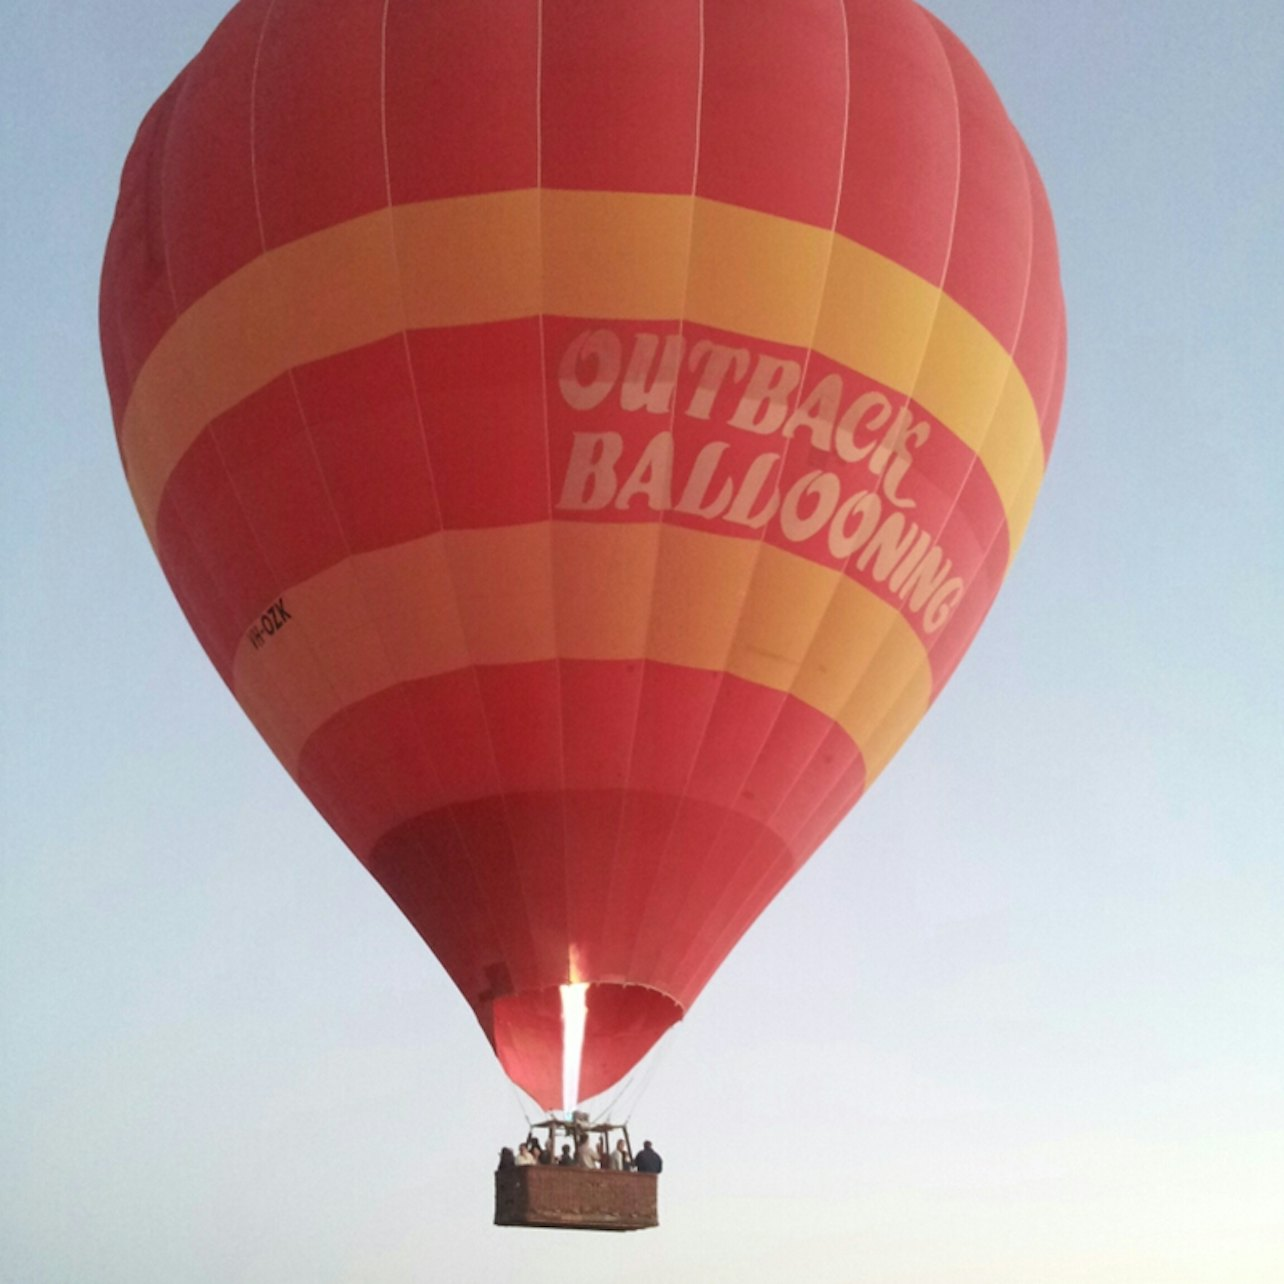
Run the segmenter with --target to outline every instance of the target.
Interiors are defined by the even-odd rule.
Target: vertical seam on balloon
[[[160,180],[157,184],[160,205],[158,220],[161,236],[161,250],[164,266],[167,289],[174,318],[168,324],[172,327],[180,313],[173,276],[164,195],[164,177],[174,116],[190,83],[190,78],[184,77],[182,85],[178,92],[167,120],[161,153],[156,159],[161,171]]]
[[[1012,134],[1019,146],[1028,205],[1031,212],[1031,242],[1021,314],[1012,343],[1013,355],[1018,347],[1028,311],[1035,255],[1035,225],[1033,215],[1033,161],[1012,128]],[[1023,493],[1031,475],[1042,475],[1046,470],[1048,456],[1043,445],[1041,430],[1027,458],[1016,493]],[[1043,396],[1042,404],[1035,407],[1041,429],[1055,393],[1058,368],[1062,364],[1063,348],[1059,339],[1053,355],[1051,367],[1052,377]],[[961,648],[955,664],[957,666],[993,607],[1016,550],[1010,546],[1008,560],[1000,577],[1000,582],[982,614],[969,634],[967,643]],[[980,565],[984,566],[1000,537],[1006,532],[1011,536],[1005,520],[996,530],[982,552]],[[1014,361],[1003,384],[1005,388],[1014,374],[1021,376]],[[1059,330],[1064,333],[1064,304],[1062,300],[1059,304]],[[947,517],[947,526],[957,508],[957,503]],[[994,423],[993,415],[986,431],[987,435]],[[1002,391],[995,409],[995,415],[1002,398]],[[947,675],[939,686],[944,685]],[[969,466],[968,477],[972,470]]]
[[[1055,321],[1056,341],[1053,346],[1049,381],[1041,402],[1035,405],[1039,442],[1039,457],[1045,474],[1055,440],[1055,422],[1052,426],[1052,434],[1045,443],[1045,435],[1059,377],[1059,367],[1064,354],[1065,322],[1064,297],[1058,288]],[[1043,260],[1051,269],[1051,278],[1059,284],[1060,274],[1056,234],[1047,193],[1032,156],[1024,141],[1018,134],[1017,138],[1031,196],[1032,218],[1032,256],[1035,223],[1033,217],[1036,193],[1048,236],[1047,244],[1043,248]],[[1027,387],[1032,387],[1021,371],[1021,376]],[[1035,400],[1031,389],[1031,401]]]
[[[277,5],[277,0],[269,0],[259,32],[251,74],[248,126],[250,172],[256,224],[262,254],[267,255],[266,225],[263,214],[258,173],[257,134],[257,100],[261,59],[268,26]],[[317,472],[338,531],[345,547],[345,560],[351,564],[351,550],[321,468],[292,369],[286,372],[302,427],[308,438]],[[306,641],[317,671],[325,683],[335,694],[338,705],[338,691],[305,620],[297,620],[296,624]],[[215,433],[214,442],[238,504],[244,514],[244,506],[228,471]],[[266,564],[272,570],[271,563],[246,515],[245,520]],[[394,801],[382,778],[377,784],[391,805]],[[326,763],[334,771],[335,765],[327,751]],[[278,691],[282,690],[279,681],[273,681]],[[282,704],[289,709],[289,701],[282,699]]]
[[[277,0],[271,0],[266,8],[256,44],[251,76],[248,128],[251,185],[261,254],[266,255],[268,250],[260,190],[257,148],[257,99],[262,54],[268,26],[277,6]],[[292,368],[286,372],[301,425],[308,438],[319,477],[337,529],[345,546],[345,560],[351,563],[351,549],[331,496],[315,448]],[[340,705],[337,688],[304,619],[297,624],[315,661],[316,669],[336,697],[336,705]],[[271,564],[246,516],[245,520],[270,570]],[[224,469],[242,512],[244,507],[224,462]],[[218,450],[217,433],[212,437]],[[224,457],[219,449],[220,463]]]
[[[962,170],[961,127],[957,90],[953,75],[953,70],[938,33],[930,18],[920,9],[920,21],[936,40],[948,72],[951,91],[955,106],[956,146],[955,186],[950,223],[950,233],[945,255],[940,270],[940,284],[932,322],[929,326],[917,372],[905,394],[905,406],[913,399],[914,391],[926,360],[926,356],[931,347],[935,327],[941,313],[941,297],[953,252]],[[882,653],[884,647],[892,635],[892,623],[890,619],[878,647],[871,654],[858,674],[854,675],[852,685],[844,705],[851,700],[863,683],[871,667]],[[728,924],[733,924],[743,909],[757,893],[762,883],[761,877],[737,906],[733,915],[726,920]],[[825,743],[822,739],[803,768],[798,774],[790,791],[782,795],[782,804],[806,773]],[[860,752],[865,773],[861,791],[862,796],[872,782],[868,774],[869,765],[865,755],[865,746],[857,744],[857,748]],[[793,838],[804,829],[819,806],[823,805],[823,799],[790,837],[780,836],[787,847],[791,846]],[[837,597],[837,582],[819,622],[822,627]],[[886,705],[888,711],[895,707],[905,690],[903,685]],[[854,552],[841,569],[844,579],[848,568],[858,555]],[[799,668],[799,675],[806,669],[808,655],[806,652]],[[779,805],[767,822],[768,826],[780,809]],[[886,722],[886,715],[875,727],[880,728]],[[849,44],[847,55],[850,67],[851,52]],[[713,948],[722,943],[720,938]],[[930,648],[927,659],[930,665]]]
[[[161,180],[157,185],[160,191],[161,206],[158,217],[161,236],[161,254],[164,264],[167,291],[175,319],[179,316],[176,288],[174,284],[169,247],[168,228],[166,222],[163,196],[164,186],[164,167],[168,150],[170,132],[168,124],[174,118],[171,110],[164,137],[161,141],[163,145],[161,155],[154,158],[154,163],[161,165]],[[214,574],[203,550],[197,542],[192,539],[191,529],[181,510],[175,505],[171,505],[170,511],[187,538],[188,546],[195,554],[203,571],[227,618],[233,618],[225,592]],[[157,515],[155,550],[157,558],[161,563],[162,572],[165,573],[164,564],[160,557],[159,541],[159,509]],[[185,351],[183,366],[194,382],[197,378],[196,372],[192,368]],[[230,664],[226,684],[231,688],[232,669]],[[222,464],[222,454],[215,437],[214,442],[215,448]],[[180,607],[188,614],[183,598],[179,597]],[[203,616],[208,620],[209,612],[201,612]],[[177,109],[179,101],[175,101],[173,110]],[[237,495],[238,507],[243,508]],[[197,614],[193,605],[193,614]],[[202,640],[198,631],[198,640]]]
[[[800,400],[825,305],[845,181],[851,102],[851,65],[849,28],[844,0],[836,0],[844,35],[843,58],[844,91],[842,109],[842,129],[833,207],[829,222],[828,250],[821,274],[811,338],[804,351],[798,385],[791,399],[796,405]],[[752,600],[770,523],[766,522],[754,541],[753,563],[747,578],[745,591],[722,669],[715,675],[715,687],[701,735],[674,814],[674,824],[658,856],[657,865],[662,864],[667,856],[678,818],[689,796],[697,765],[718,708],[725,685],[728,664],[736,649],[743,625],[745,607]],[[780,692],[777,713],[725,809],[722,819],[704,852],[705,860],[720,840],[731,814],[736,814],[735,802],[770,740],[785,704],[787,692]],[[784,443],[775,472],[777,493],[784,474],[793,438]],[[686,910],[695,881],[690,877],[674,915],[676,922]],[[655,890],[654,879],[647,898],[648,905]],[[639,917],[645,919],[645,910]]]
[[[246,528],[264,565],[275,575],[275,570],[259,537],[226,462],[226,457],[216,432],[212,432],[209,439]],[[200,542],[192,539],[191,529],[179,506],[170,505],[171,517],[181,526],[213,589],[224,606],[227,618],[234,618],[226,596]],[[162,205],[160,220],[162,240],[162,255],[165,262],[166,282],[171,304],[177,318],[179,309],[168,244],[168,230]],[[255,73],[265,31],[277,1],[271,0],[265,11],[256,46]],[[188,376],[195,384],[200,382],[199,370],[185,350],[183,366]],[[254,78],[252,74],[249,126],[250,160],[253,168],[253,106]],[[281,692],[280,683],[274,680],[273,685]],[[229,668],[228,685],[231,690],[231,672]],[[288,708],[288,702],[282,699],[281,704]]]
[[[380,133],[389,235],[389,245],[401,314],[400,338],[431,490],[431,500],[442,522],[442,552],[449,579],[455,616],[460,619],[458,587],[450,554],[450,541],[445,526],[428,439],[423,405],[409,345],[406,304],[394,213],[387,121],[387,41],[390,0],[383,0],[380,29]],[[449,803],[447,810],[476,891],[476,903],[490,929],[492,941],[513,974],[513,962],[504,950],[504,938],[497,929],[488,891],[483,884],[454,803]],[[468,665],[485,729],[495,783],[500,797],[514,869],[517,863],[512,826],[502,788],[499,765],[475,660]],[[441,782],[431,745],[411,705],[407,685],[398,684],[406,716],[421,747],[422,759],[432,779]],[[415,839],[424,861],[430,865],[437,859],[422,838]],[[371,620],[386,658],[389,654],[378,624]],[[471,1007],[475,996],[465,993]],[[467,648],[467,631],[460,630]],[[534,959],[533,936],[530,960]],[[394,806],[390,814],[398,814]]]
[[[256,211],[262,241],[262,219],[257,204],[256,160],[254,146],[255,98],[259,60],[268,23],[276,6],[276,0],[271,1],[265,11],[257,42],[250,86],[249,147],[252,182],[255,191]],[[226,458],[217,434],[212,432],[210,441],[246,527],[260,557],[279,582],[281,578],[275,569],[255,529],[235,481],[227,467]],[[231,616],[226,597],[201,545],[191,538],[191,530],[180,509],[175,504],[170,510],[174,519],[187,534],[189,544],[204,570],[213,591],[224,606],[224,614]],[[177,314],[177,295],[168,254],[168,233],[162,211],[161,224],[167,283],[171,301]],[[333,685],[321,662],[314,642],[305,627],[302,633],[321,673],[333,691]],[[272,685],[276,688],[281,708],[290,709],[290,702],[286,700],[279,681],[274,679]],[[198,372],[188,360],[185,364],[189,375],[194,381],[198,379]],[[295,773],[287,768],[291,777],[297,780]]]
[[[116,434],[117,449],[125,469],[127,479],[130,483],[131,496],[134,491],[129,469],[125,460],[123,435],[120,430],[123,426],[126,411],[138,377],[146,363],[146,355],[137,361],[136,367],[129,374],[129,387],[122,404],[119,427]],[[171,272],[164,212],[163,187],[163,178],[164,154],[158,160],[162,167],[162,181],[156,185],[160,190],[161,207],[159,221],[161,231],[162,247],[161,251],[165,266],[167,284],[171,305],[175,311],[175,321],[177,317],[177,305]],[[118,346],[123,363],[128,370],[136,365],[127,339],[122,313],[122,304],[117,293],[112,319]],[[164,151],[168,150],[173,114],[177,107],[177,101],[170,113],[162,142]],[[149,540],[159,561],[159,539],[152,537],[151,532],[144,521],[144,529],[149,533]],[[142,517],[141,506],[135,496],[135,506]],[[167,329],[173,325],[172,319]],[[152,435],[148,432],[147,441]]]
[[[440,518],[442,511],[436,489],[436,480],[428,445],[421,399],[410,353],[405,319],[406,313],[401,267],[394,220],[387,122],[387,35],[390,0],[384,0],[381,12],[380,35],[380,133],[389,230],[389,248],[393,263],[401,314],[400,337],[432,494],[432,501]],[[475,902],[482,912],[496,946],[500,945],[501,938],[476,872],[474,861],[453,803],[445,807],[476,890]],[[423,762],[432,778],[440,785],[440,778],[432,750],[410,703],[409,692],[405,684],[399,684],[407,719],[420,745]],[[458,618],[458,592],[449,555],[448,540],[442,538],[443,560],[447,568],[455,612]],[[441,858],[429,850],[426,840],[416,836],[415,843],[422,861],[436,873]],[[470,665],[477,693],[479,707],[484,708],[475,666]],[[488,743],[497,781],[498,765],[488,728]],[[476,943],[476,937],[467,929],[464,934]],[[444,898],[457,906],[458,902],[452,895]],[[456,909],[455,918],[463,923],[463,917]],[[446,879],[438,879],[444,892]],[[471,1005],[473,997],[465,995]]]
[[[387,35],[390,0],[383,0],[380,24],[380,132],[389,228],[389,240],[402,317],[400,336],[432,493],[432,501],[440,517],[441,507],[437,496],[435,475],[428,446],[422,405],[410,355],[405,323],[406,310],[394,219],[387,123]],[[497,948],[501,939],[475,871],[473,859],[453,802],[446,809],[476,889],[475,902],[482,912]],[[465,917],[458,912],[458,900],[448,893],[446,880],[439,875],[440,856],[430,851],[424,837],[415,838],[421,861],[435,874],[445,902],[456,907],[454,917],[462,925],[465,938],[477,944],[477,936],[467,927]],[[420,744],[422,760],[430,778],[440,787],[440,777],[431,748],[410,703],[408,689],[404,683],[399,685],[407,720]],[[457,616],[457,590],[449,557],[447,541],[442,539],[442,548]],[[474,666],[470,665],[477,688],[478,704],[484,708]],[[497,780],[498,768],[492,743],[491,754]],[[485,951],[482,947],[474,952],[479,958]],[[376,839],[372,854],[384,834]],[[381,645],[388,654],[380,632]],[[395,806],[390,815],[398,814]]]
[[[985,442],[995,426],[1005,391],[1014,377],[1023,379],[1016,366],[1015,357],[1027,315],[1034,265],[1034,230],[1033,207],[1028,156],[1016,139],[1029,223],[1030,240],[1020,312],[1008,349],[1010,364],[998,392],[988,421],[977,442],[973,455],[940,529],[940,536],[944,536],[959,513],[962,494],[978,465]],[[1012,544],[1013,533],[1006,513],[984,546],[978,565],[978,573],[986,564],[990,554],[1002,536],[1009,540],[1009,565],[1016,551]],[[1035,439],[1021,475],[1023,483],[1015,490],[1018,494],[1024,492],[1024,481],[1030,474],[1032,467],[1042,468],[1045,464],[1041,432]],[[991,599],[972,633],[973,638],[992,607],[1008,570],[1005,565]],[[1004,120],[1010,140],[1015,140],[1015,131],[1004,111]],[[929,657],[946,634],[943,629],[928,649]],[[932,702],[945,684],[933,683]],[[939,32],[934,25],[933,30],[940,41]],[[953,83],[953,68],[951,63],[951,79]]]
[[[902,408],[907,408],[915,399],[915,393],[933,343],[937,326],[941,316],[945,285],[952,259],[957,228],[957,218],[962,176],[961,118],[956,85],[951,65],[937,31],[930,18],[920,10],[920,19],[936,41],[946,65],[954,108],[956,165],[954,188],[949,226],[949,237],[941,267],[936,299],[916,372],[903,396]],[[879,646],[855,680],[848,698],[855,694],[891,636],[890,623]],[[848,568],[857,560],[858,553],[853,553],[842,568],[845,577]],[[892,707],[904,692],[904,685],[887,707]],[[834,601],[833,596],[826,610],[826,617]],[[930,648],[926,648],[930,662]]]
[[[213,594],[225,618],[234,618],[225,592],[217,577],[213,572],[204,550],[192,537],[191,528],[178,505],[171,505],[170,511],[174,520],[185,534],[188,546],[194,554]],[[161,236],[161,255],[164,263],[167,293],[176,318],[178,314],[177,296],[173,279],[163,196],[164,182],[164,168],[169,140],[169,129],[167,128],[162,142],[161,155],[153,157],[153,163],[161,165],[161,180],[157,185],[161,192],[161,206],[158,219]],[[184,600],[185,595],[180,594],[176,586],[171,584],[181,608],[191,623],[191,615],[208,620],[212,613],[208,611],[198,612],[193,602],[189,616],[188,607]],[[164,564],[160,557],[159,544],[159,520],[157,524],[156,554],[163,573],[169,581]],[[194,381],[197,376],[184,352],[184,367]],[[225,682],[231,690],[231,665]],[[222,454],[215,437],[214,444],[222,464]],[[237,502],[244,512],[238,494]],[[203,641],[197,630],[198,641]],[[177,100],[174,105],[175,111],[178,105]]]
[[[904,406],[908,407],[915,398],[915,392],[933,342],[942,311],[942,304],[956,240],[958,211],[963,171],[960,104],[953,69],[938,30],[929,16],[924,15],[923,20],[927,29],[936,41],[945,62],[954,108],[956,161],[949,238],[940,274],[940,284],[931,322],[916,373],[904,395]],[[848,700],[852,698],[865,680],[871,666],[882,653],[891,637],[890,626],[878,647],[853,684]],[[881,730],[887,718],[899,702],[912,679],[910,674],[885,704],[883,717],[875,724],[875,730]],[[929,681],[931,652],[943,635],[942,631],[930,647],[925,647]],[[866,775],[862,788],[862,794],[873,782],[868,774],[869,763],[865,760]],[[853,553],[843,568],[844,574],[859,554]],[[980,454],[976,451],[966,479]]]
[[[936,41],[945,62],[955,109],[956,151],[955,182],[949,226],[949,237],[940,271],[940,280],[935,305],[916,372],[903,396],[903,409],[915,400],[915,392],[931,348],[942,310],[941,306],[953,253],[957,228],[957,218],[962,176],[961,118],[956,85],[951,66],[938,32],[930,19],[925,14],[922,20]],[[892,635],[891,620],[878,646],[854,680],[848,696],[849,701],[863,683],[871,667],[881,654]],[[887,709],[893,708],[902,696],[908,684],[908,679],[888,702]],[[845,579],[849,567],[857,560],[858,552],[854,552],[843,565],[842,572]],[[822,618],[822,624],[837,597],[834,592]],[[930,678],[930,655],[933,647],[926,647]],[[978,451],[973,458],[973,467],[979,455]],[[875,726],[882,727],[886,717]],[[873,782],[866,778],[866,787]]]
[[[656,521],[655,549],[648,600],[647,621],[629,752],[615,837],[610,859],[605,907],[609,918],[615,886],[620,844],[629,805],[643,701],[646,695],[648,666],[658,662],[647,659],[654,623],[654,606],[664,548],[665,510],[661,510]],[[688,239],[682,299],[677,320],[679,340],[684,333],[694,257],[694,241],[701,156],[701,138],[703,126],[703,93],[706,64],[705,0],[697,0],[697,74],[694,112],[692,178],[689,202]],[[674,379],[673,395],[668,418],[668,432],[676,440],[676,413],[685,354],[680,348],[678,370]],[[634,936],[629,955],[630,965],[624,969],[624,976],[631,976],[638,941],[637,926],[642,920],[641,912],[633,916]],[[649,901],[654,885],[653,877],[645,898]]]
[[[1015,364],[1015,355],[1024,325],[1028,307],[1034,260],[1034,227],[1028,170],[1023,157],[1021,170],[1030,225],[1030,242],[1020,311],[1009,347],[1009,366],[999,390],[985,428],[978,438],[975,450],[940,530],[942,538],[959,512],[959,505],[963,492],[978,466],[986,439],[994,429],[1006,390],[1013,378],[1023,379]],[[1006,535],[1009,542],[1009,563],[1016,550],[1011,545],[1013,534],[1006,511],[1003,518],[986,544],[981,560],[981,566],[1001,535]],[[1041,433],[1035,436],[1030,454],[1021,475],[1023,479],[1029,474],[1031,462],[1044,465]],[[1011,135],[1012,127],[1005,115],[1005,120]],[[943,629],[930,651],[945,633]],[[1023,485],[1017,488],[1018,495],[1025,489]],[[940,690],[938,686],[933,693],[933,699]],[[1006,576],[1006,567],[999,584]]]
[[[565,682],[557,628],[559,569],[556,533],[553,522],[552,452],[548,392],[546,322],[547,278],[544,207],[543,114],[544,0],[536,0],[536,77],[535,82],[536,210],[539,250],[539,307],[537,325],[539,352],[539,380],[547,488],[547,523],[550,600],[555,653],[553,663],[556,691],[554,706],[558,722],[557,736],[558,774],[561,784],[557,794],[560,817],[560,862],[562,871],[564,929],[568,956],[564,961],[567,984],[581,979],[572,975],[572,962],[569,953],[574,944],[570,939],[572,921],[566,795],[566,755]]]
[[[384,639],[374,623],[364,589],[355,573],[352,547],[334,502],[332,493],[324,472],[300,394],[294,369],[290,368],[286,373],[302,427],[307,439],[320,483],[345,550],[344,559],[352,570],[357,599],[362,603],[367,622],[378,640],[391,676],[392,668]],[[258,175],[257,141],[256,137],[257,97],[260,58],[267,25],[266,17],[256,54],[251,91],[251,169],[256,218],[263,252],[267,253],[267,240]],[[323,657],[323,652],[317,647],[308,630],[306,621],[299,619],[298,624],[309,643],[309,648],[317,658],[317,670],[336,695],[336,704],[338,693]],[[365,777],[385,797],[388,815],[397,815],[396,799],[383,775],[372,772]],[[339,769],[336,774],[341,780],[346,773]],[[272,0],[273,10],[277,0]],[[327,753],[327,760],[334,764]]]
[[[115,292],[110,318],[121,365],[127,370],[129,365],[122,313],[122,304],[119,290]],[[117,451],[128,483],[130,481],[129,470],[124,453],[123,429],[129,394],[127,392],[122,402],[118,418],[113,411]],[[104,271],[103,284],[100,289],[105,295],[106,289],[106,275]],[[141,507],[135,499],[135,506],[141,514]],[[130,377],[130,391],[134,380]],[[148,531],[146,521],[143,530]],[[113,269],[114,276],[119,269]],[[131,483],[131,497],[134,490]]]
[[[1056,341],[1054,345],[1051,375],[1042,403],[1037,409],[1042,460],[1045,473],[1056,439],[1057,422],[1060,414],[1060,397],[1064,392],[1064,382],[1068,357],[1068,333],[1064,294],[1058,289],[1056,320]],[[1060,281],[1058,249],[1049,200],[1032,157],[1022,141],[1023,154],[1032,190],[1036,179],[1040,182],[1041,201],[1045,209],[1049,240],[1046,250],[1055,280]],[[1044,431],[1048,421],[1052,419],[1051,434],[1044,446]]]

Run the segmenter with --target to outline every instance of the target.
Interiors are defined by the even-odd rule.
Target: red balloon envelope
[[[561,986],[588,984],[581,1099],[617,1081],[689,1007],[733,944],[880,772],[950,676],[993,600],[1029,518],[1055,429],[1064,375],[1064,318],[1052,222],[1036,171],[984,74],[950,31],[906,0],[243,0],[149,113],[127,162],[102,280],[102,346],[124,465],[145,527],[177,598],[218,671],[285,767],[419,931],[472,1006],[508,1074],[546,1107],[562,1099]]]

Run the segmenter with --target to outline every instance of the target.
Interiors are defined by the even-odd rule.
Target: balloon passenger
[[[642,1149],[637,1155],[635,1161],[635,1168],[637,1172],[658,1174],[662,1172],[663,1164],[662,1158],[652,1147],[651,1140],[645,1140]]]

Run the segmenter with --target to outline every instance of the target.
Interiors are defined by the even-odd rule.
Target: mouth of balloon
[[[490,1032],[494,1049],[508,1077],[545,1109],[571,1109],[580,1102],[600,1094],[625,1077],[671,1026],[683,1017],[683,1008],[667,995],[642,985],[589,982],[515,993],[493,1000]],[[574,1064],[578,1043],[579,1063]]]

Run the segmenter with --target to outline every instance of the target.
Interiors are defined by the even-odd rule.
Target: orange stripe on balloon
[[[871,782],[927,709],[931,694],[931,668],[924,645],[895,609],[839,572],[768,545],[664,524],[612,525],[544,522],[514,527],[442,532],[350,558],[283,593],[290,621],[270,637],[245,638],[235,658],[232,687],[239,701],[287,768],[294,772],[307,738],[346,707],[396,685],[468,667],[548,660],[651,660],[714,672],[724,671],[771,690],[788,692],[841,725],[861,751]]]
[[[1004,504],[1015,552],[1029,514],[1023,489],[1031,458],[1043,466],[1038,411],[1012,357],[978,321],[929,282],[859,244],[817,228],[718,202],[671,195],[526,190],[425,202],[368,214],[270,251],[220,283],[185,311],[156,346],[139,373],[123,417],[120,446],[136,501],[153,544],[161,496],[175,465],[210,422],[289,369],[379,340],[404,328],[451,327],[547,314],[600,319],[686,320],[754,338],[813,349],[917,401],[978,454]]]

